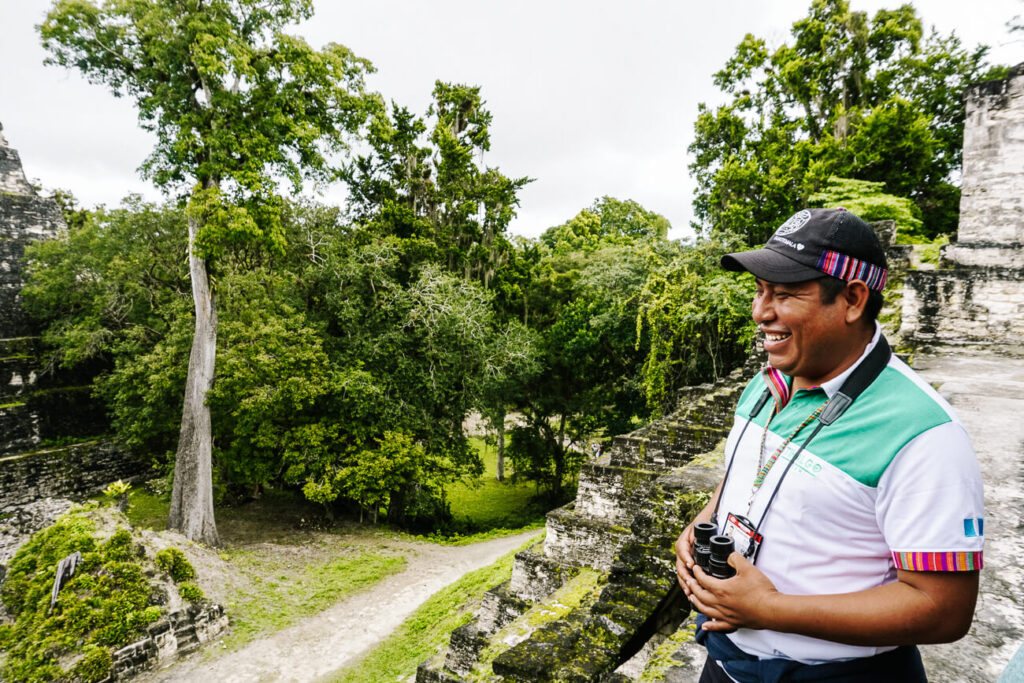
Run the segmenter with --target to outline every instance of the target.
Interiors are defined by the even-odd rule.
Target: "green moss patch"
[[[148,577],[156,573],[142,546],[126,528],[127,519],[111,509],[100,511],[93,506],[78,509],[62,517],[53,525],[36,533],[12,559],[0,596],[15,621],[0,628],[0,648],[7,651],[2,670],[4,679],[30,682],[59,680],[100,681],[109,674],[114,650],[145,636],[146,627],[162,615],[161,601],[163,594]],[[63,587],[54,608],[50,609],[51,592],[59,561],[77,551],[82,555],[74,574]]]
[[[578,574],[542,602],[532,607],[515,621],[505,627],[489,638],[489,645],[480,653],[477,664],[467,678],[474,681],[488,681],[495,675],[492,667],[495,659],[500,656],[505,655],[518,643],[524,641],[543,628],[557,623],[582,605],[594,602],[602,589],[605,574],[589,568],[581,568]]]
[[[639,680],[645,683],[649,681],[660,681],[664,679],[664,674],[670,668],[679,664],[672,656],[683,644],[694,640],[695,630],[695,624],[692,620],[679,627],[676,631],[657,646],[651,656]]]

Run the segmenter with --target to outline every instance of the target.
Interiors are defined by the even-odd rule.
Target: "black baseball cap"
[[[884,288],[887,276],[887,262],[885,251],[873,229],[859,217],[841,208],[835,209],[814,208],[798,211],[780,226],[761,249],[728,254],[722,257],[721,264],[726,270],[751,273],[765,281],[779,283],[795,283],[830,275],[847,281],[862,280],[872,289],[880,291]]]

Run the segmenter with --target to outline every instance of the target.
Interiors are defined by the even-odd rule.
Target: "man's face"
[[[764,346],[773,367],[794,378],[794,389],[815,386],[841,373],[848,352],[850,330],[845,321],[846,307],[842,294],[830,304],[822,303],[820,286],[816,280],[790,284],[771,283],[758,278],[753,306],[753,318],[765,336]]]

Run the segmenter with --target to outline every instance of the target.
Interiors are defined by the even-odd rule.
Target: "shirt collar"
[[[825,391],[827,397],[831,399],[834,395],[842,386],[845,381],[860,364],[861,364],[876,345],[881,336],[881,327],[876,319],[874,334],[857,361],[839,375],[822,383],[819,388]]]

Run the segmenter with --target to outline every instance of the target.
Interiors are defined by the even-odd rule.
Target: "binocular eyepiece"
[[[735,575],[735,569],[728,564],[728,557],[735,549],[733,540],[730,536],[717,535],[717,526],[709,522],[695,523],[694,530],[695,535],[694,550],[695,562],[707,573],[715,579],[727,579]]]

